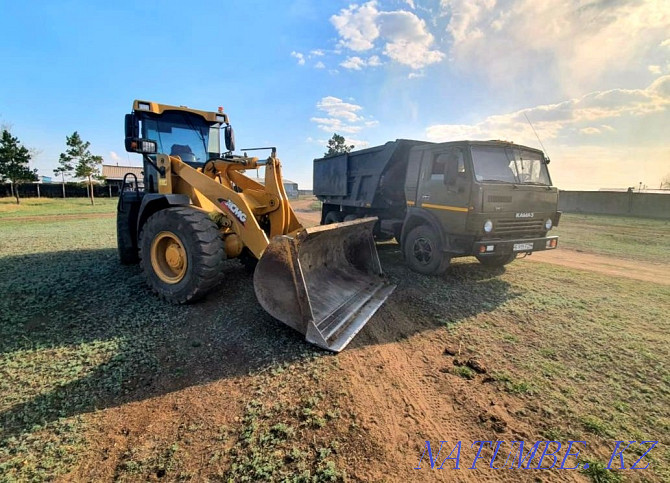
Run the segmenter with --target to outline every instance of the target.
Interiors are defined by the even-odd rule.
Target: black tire
[[[147,282],[151,289],[163,299],[173,304],[182,304],[195,301],[203,297],[220,283],[224,276],[223,270],[225,257],[224,244],[216,225],[204,212],[184,206],[164,209],[152,215],[143,226],[140,234],[139,247],[140,264],[143,270]],[[185,255],[186,265],[180,280],[168,283],[157,274],[152,263],[152,246],[154,239],[166,233],[176,236]]]
[[[341,212],[333,210],[334,211],[329,211],[326,215],[324,219],[324,224],[329,224],[342,222],[343,220],[343,215]]]
[[[516,259],[516,253],[511,253],[511,254],[496,256],[475,256],[481,264],[488,267],[501,267],[510,263]]]
[[[421,225],[412,229],[407,236],[403,248],[405,258],[410,268],[418,273],[438,275],[444,273],[449,266],[451,257],[443,252],[440,239],[433,229],[426,225]]]
[[[117,246],[119,259],[121,264],[128,265],[137,264],[139,261],[139,257],[137,247],[134,246],[129,224],[128,216],[125,213],[117,212]]]
[[[354,214],[349,214],[345,216],[344,215],[343,221],[351,221],[355,220],[359,218],[359,216]]]

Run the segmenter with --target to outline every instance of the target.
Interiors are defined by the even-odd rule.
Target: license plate
[[[533,250],[533,243],[515,243],[513,246],[513,251],[526,251]]]

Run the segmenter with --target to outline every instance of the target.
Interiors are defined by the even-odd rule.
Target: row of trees
[[[76,130],[71,136],[66,136],[66,151],[60,154],[59,165],[54,171],[54,175],[61,176],[63,188],[63,197],[65,197],[65,176],[72,174],[76,177],[86,179],[91,204],[94,205],[94,193],[92,184],[94,178],[100,179],[100,167],[103,160],[102,156],[93,155],[90,151],[90,142],[83,141]],[[0,143],[0,179],[10,182],[13,195],[18,205],[20,201],[19,193],[17,186],[22,183],[37,181],[37,170],[30,168],[30,162],[33,156],[33,152],[21,144],[18,138],[12,135],[8,128],[3,128]]]

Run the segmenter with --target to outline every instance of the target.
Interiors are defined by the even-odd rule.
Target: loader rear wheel
[[[223,267],[225,256],[224,245],[217,227],[204,212],[188,207],[173,207],[159,211],[151,216],[143,226],[140,236],[139,249],[140,263],[148,283],[152,290],[165,300],[177,304],[192,302],[204,296],[223,280]]]
[[[420,225],[411,230],[407,236],[403,248],[406,260],[411,269],[422,274],[441,274],[445,272],[450,263],[450,257],[442,251],[441,241],[433,229],[426,225]]]

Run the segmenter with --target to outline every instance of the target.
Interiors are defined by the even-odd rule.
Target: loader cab
[[[155,192],[157,179],[156,154],[165,154],[180,157],[182,161],[194,168],[202,167],[208,160],[222,158],[220,132],[224,128],[226,147],[229,152],[234,151],[234,135],[227,116],[221,109],[217,112],[209,112],[136,100],[131,114],[126,115],[125,125],[126,137],[126,151],[142,154],[144,159],[144,182],[149,192]]]

